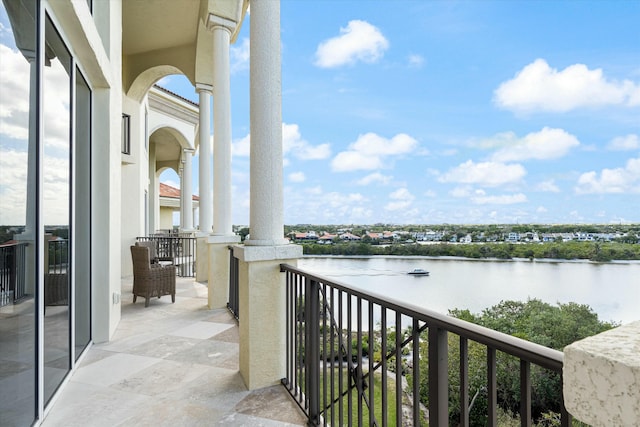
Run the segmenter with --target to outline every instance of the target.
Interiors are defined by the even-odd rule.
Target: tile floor
[[[236,322],[226,309],[207,310],[207,285],[184,278],[178,278],[176,300],[173,305],[169,296],[152,299],[148,308],[144,308],[144,299],[139,298],[136,304],[132,304],[131,279],[122,281],[122,318],[112,340],[108,343],[92,345],[58,397],[41,425],[46,427],[63,426],[173,426],[299,426],[306,425],[306,419],[281,385],[250,392],[246,389],[238,371],[238,328]]]

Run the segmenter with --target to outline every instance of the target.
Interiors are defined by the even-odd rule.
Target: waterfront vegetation
[[[394,243],[387,245],[378,245],[362,242],[346,242],[329,245],[313,243],[303,243],[303,250],[305,255],[340,255],[353,256],[382,255],[409,256],[452,256],[476,259],[511,259],[515,258],[538,259],[587,260],[602,262],[617,260],[640,260],[640,244],[612,242],[579,242],[574,241],[559,243],[473,243],[469,244],[449,243],[422,244],[416,243]]]
[[[293,242],[303,245],[304,255],[354,255],[358,256],[377,255],[412,256],[451,256],[476,259],[510,259],[514,258],[535,259],[587,260],[602,262],[617,260],[640,260],[640,224],[562,224],[542,225],[538,224],[470,225],[404,225],[378,224],[366,226],[356,225],[320,225],[300,224],[293,226],[285,226],[285,233]],[[241,236],[250,231],[245,228],[238,231]],[[334,236],[329,240],[323,239],[322,236]],[[300,239],[300,231],[308,235]]]
[[[616,326],[612,323],[600,321],[596,313],[587,305],[572,303],[552,305],[536,299],[531,299],[526,302],[516,301],[505,301],[475,314],[465,309],[453,309],[448,313],[452,316],[559,350],[576,341],[605,331]],[[548,427],[560,425],[561,380],[558,375],[533,365],[531,370],[533,426]],[[498,426],[519,425],[519,359],[499,352],[497,356],[498,412]],[[487,375],[486,348],[470,340],[468,350],[470,410],[470,425],[487,425],[487,408],[486,379]],[[457,336],[449,334],[448,376],[449,380],[449,425],[458,425],[460,414],[459,403],[459,341]],[[421,334],[420,347],[420,402],[428,408],[428,330]],[[363,337],[362,349],[364,357],[373,357],[375,361],[381,360],[381,340],[379,331],[374,334],[372,347],[367,335]],[[411,368],[403,360],[403,373],[407,378],[408,384],[412,384]],[[390,344],[395,340],[395,330],[390,328],[387,334]],[[403,332],[403,339],[411,335],[410,328]],[[353,337],[351,345],[355,349],[358,341]],[[393,359],[388,362],[391,369],[396,365]],[[410,349],[405,347],[402,354],[408,354]],[[582,425],[576,421],[575,426]]]

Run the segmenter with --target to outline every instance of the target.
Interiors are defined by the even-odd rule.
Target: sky
[[[281,0],[284,220],[286,224],[356,224],[525,223],[639,223],[640,217],[640,1],[305,1]],[[234,224],[249,224],[249,14],[231,51]],[[197,102],[197,96],[185,78],[169,77],[160,84]]]
[[[601,223],[640,223],[640,1],[488,1],[377,1],[281,0],[284,224]],[[249,224],[249,146],[250,142],[249,75],[249,13],[231,51],[232,157],[232,217],[234,224]],[[184,76],[165,76],[158,84],[193,101],[199,101],[193,87]],[[163,173],[161,181],[179,187],[175,173]],[[198,155],[194,156],[194,193],[198,193]]]

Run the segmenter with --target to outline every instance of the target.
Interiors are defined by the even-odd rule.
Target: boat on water
[[[429,274],[429,272],[423,269],[419,268],[415,268],[407,273],[407,274],[421,276],[428,276]]]

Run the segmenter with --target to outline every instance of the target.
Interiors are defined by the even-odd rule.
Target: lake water
[[[329,279],[354,286],[443,313],[452,308],[468,309],[475,314],[503,300],[524,300],[536,298],[551,304],[573,302],[589,305],[598,315],[600,320],[628,323],[640,319],[640,262],[620,263],[561,262],[520,260],[510,261],[412,257],[371,257],[359,258],[337,257],[305,257],[298,262],[299,267]],[[413,276],[405,274],[414,268],[422,268],[430,272],[430,276]]]

